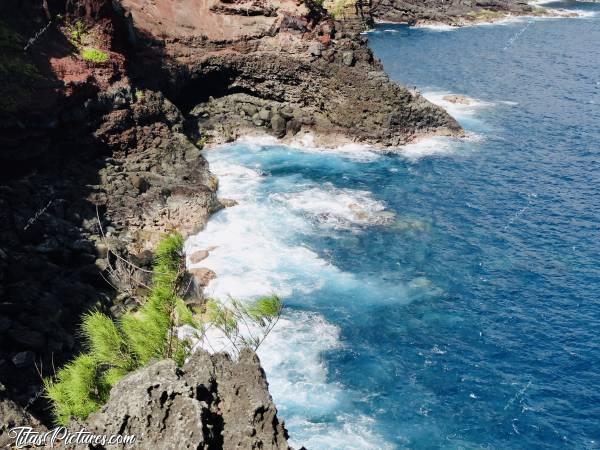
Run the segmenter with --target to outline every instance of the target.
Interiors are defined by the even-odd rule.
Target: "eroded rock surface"
[[[243,449],[288,450],[287,431],[277,416],[277,411],[269,393],[265,374],[255,353],[247,349],[241,352],[238,362],[233,360],[226,354],[211,355],[202,351],[195,353],[180,371],[171,360],[161,361],[132,373],[120,381],[113,389],[108,403],[98,412],[93,414],[82,424],[75,423],[69,428],[78,429],[83,425],[92,432],[106,435],[119,434],[136,435],[136,443],[125,448],[138,449],[210,449],[239,450]]]

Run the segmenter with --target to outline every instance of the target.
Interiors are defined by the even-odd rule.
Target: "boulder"
[[[20,406],[10,399],[6,398],[2,395],[3,387],[1,384],[0,387],[0,448],[13,448],[14,438],[8,434],[13,427],[30,427],[42,433],[48,429],[43,425]]]
[[[296,135],[301,129],[302,123],[298,120],[294,118],[291,118],[287,123],[286,128],[287,134]]]
[[[206,250],[201,250],[195,252],[190,255],[190,263],[192,264],[196,264],[207,258],[209,256],[209,252]]]
[[[271,118],[271,111],[265,108],[264,108],[259,111],[258,116],[261,120],[265,121],[269,121]]]
[[[286,132],[286,121],[284,117],[277,113],[272,115],[271,122],[271,127],[277,137],[281,138],[285,136]]]
[[[346,51],[342,53],[342,62],[347,66],[353,66],[355,62],[354,52],[350,51]]]
[[[215,272],[207,268],[193,268],[188,270],[192,275],[197,284],[202,287],[206,287],[212,279],[213,280],[217,276]]]
[[[467,105],[471,104],[472,100],[467,97],[462,95],[455,94],[451,94],[443,97],[443,100],[455,104]]]
[[[311,43],[308,49],[309,56],[310,55],[316,57],[320,57],[322,53],[323,47],[322,43],[320,42],[314,42],[312,43]]]

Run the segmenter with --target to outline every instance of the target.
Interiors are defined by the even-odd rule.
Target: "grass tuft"
[[[109,57],[108,53],[104,52],[104,51],[93,48],[85,48],[81,50],[81,55],[84,60],[90,62],[97,64],[104,63],[108,61]]]

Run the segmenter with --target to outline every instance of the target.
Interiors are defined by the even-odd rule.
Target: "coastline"
[[[581,12],[575,12],[563,9],[548,8],[542,5],[552,2],[549,0],[543,0],[528,3],[534,9],[519,11],[494,11],[482,10],[457,16],[445,16],[443,20],[437,19],[418,18],[408,21],[409,20],[398,21],[374,17],[373,22],[378,25],[391,24],[399,24],[406,25],[417,28],[431,28],[443,30],[450,30],[456,28],[491,25],[495,25],[528,19],[552,19],[585,17],[585,14]]]
[[[48,360],[55,350],[67,358],[78,350],[74,336],[75,317],[91,305],[98,304],[118,317],[121,312],[136,307],[136,296],[118,296],[103,285],[109,259],[119,254],[143,268],[150,267],[152,247],[161,234],[177,229],[189,238],[207,225],[213,213],[235,203],[217,198],[219,182],[201,153],[233,140],[269,137],[276,145],[297,146],[335,152],[359,146],[378,154],[396,151],[402,145],[422,143],[433,138],[466,139],[468,135],[446,110],[392,82],[356,31],[341,30],[326,14],[315,20],[303,6],[289,4],[275,20],[271,10],[261,10],[250,26],[242,11],[224,12],[251,30],[251,37],[225,39],[188,37],[186,25],[163,29],[164,23],[152,16],[140,25],[132,19],[139,11],[137,2],[129,1],[127,13],[93,17],[100,25],[114,64],[94,68],[69,54],[61,62],[72,69],[56,108],[41,126],[29,117],[6,121],[14,139],[9,149],[17,149],[28,139],[39,146],[27,143],[25,163],[16,152],[5,157],[26,174],[51,161],[31,186],[36,200],[22,209],[13,199],[28,198],[17,175],[2,197],[20,223],[38,215],[34,203],[49,204],[44,196],[49,191],[59,199],[33,228],[3,230],[14,239],[15,245],[0,252],[2,274],[9,283],[21,284],[22,273],[30,273],[27,261],[38,259],[37,270],[48,269],[48,278],[59,277],[59,268],[78,267],[76,290],[64,283],[46,299],[46,305],[56,305],[64,292],[75,298],[85,292],[85,303],[68,310],[70,316],[64,328],[51,329],[38,320],[30,331],[11,319],[5,327],[18,344],[6,359],[19,364],[26,355],[28,363],[10,376],[29,370],[31,379],[36,377],[32,363],[39,354]],[[119,46],[134,45],[113,34],[110,19],[121,26],[124,20],[136,36],[135,53],[120,52]],[[559,18],[575,16],[526,15],[509,14],[496,20],[477,18],[456,26],[477,26],[524,18]],[[237,91],[249,92],[251,109],[223,103]],[[39,399],[18,386],[14,394],[22,405]],[[65,163],[69,176],[64,176],[63,161],[52,156],[54,149],[73,153]],[[199,297],[213,275],[202,271],[197,278]],[[416,27],[452,26],[445,23],[425,20],[413,22]],[[188,114],[190,107],[208,108],[199,117]],[[38,297],[25,303],[37,315]],[[75,152],[83,140],[90,155]],[[144,72],[161,74],[155,80],[139,74]],[[68,137],[56,143],[51,137],[61,133]],[[107,44],[112,38],[118,44],[114,49]],[[125,54],[132,64],[126,71]],[[217,92],[217,101],[205,100]],[[269,112],[268,119],[261,117],[263,109]],[[204,17],[194,26],[205,26]],[[107,228],[107,237],[96,228]],[[172,102],[160,93],[163,88]],[[199,88],[198,80],[208,80]],[[17,383],[28,384],[26,377]]]
[[[44,83],[36,83],[2,118],[5,168],[15,168],[0,195],[14,221],[3,221],[1,230],[6,239],[0,254],[2,292],[19,293],[19,302],[8,303],[12,316],[2,322],[2,381],[8,388],[0,396],[25,422],[34,422],[22,409],[26,408],[48,425],[53,422],[35,362],[43,363],[45,377],[53,375],[49,368],[60,368],[80,351],[78,328],[81,316],[92,307],[101,308],[117,320],[123,312],[136,308],[145,293],[136,283],[148,279],[148,272],[132,276],[133,267],[149,272],[152,262],[152,249],[161,236],[176,230],[188,237],[204,227],[210,215],[228,205],[217,198],[218,182],[200,151],[209,132],[187,114],[196,105],[229,97],[240,90],[251,94],[251,103],[269,104],[270,122],[254,117],[255,129],[275,131],[289,142],[299,133],[314,131],[316,145],[333,146],[361,143],[391,147],[433,134],[460,135],[461,127],[443,110],[390,81],[357,29],[339,29],[326,11],[285,0],[278,10],[262,9],[249,19],[244,8],[233,11],[211,10],[207,4],[190,0],[183,5],[191,12],[200,7],[205,14],[192,15],[197,33],[191,37],[188,24],[162,10],[150,16],[137,1],[78,0],[73,10],[64,10],[53,4],[50,12],[64,18],[23,57],[21,47],[12,50],[18,63],[38,67]],[[84,22],[88,40],[109,59],[104,62],[86,62],[68,42],[69,23]],[[37,14],[41,23],[49,12],[28,0],[11,17],[9,31],[20,38],[36,34],[30,16]],[[217,126],[222,115],[230,117],[241,135],[252,133],[243,126],[252,116],[244,118],[236,107],[209,111]],[[58,44],[62,53],[49,64],[47,56]],[[231,25],[223,30],[214,24],[224,20]],[[9,10],[17,0],[11,0],[1,7]],[[39,314],[51,316],[50,322]]]

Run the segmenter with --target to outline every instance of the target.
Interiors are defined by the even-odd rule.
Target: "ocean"
[[[547,4],[583,11],[582,17],[554,19],[520,18],[498,24],[455,29],[379,25],[368,33],[370,45],[392,79],[417,89],[432,101],[447,108],[469,133],[465,139],[433,138],[383,154],[357,144],[326,151],[312,146],[309,138],[293,148],[269,139],[245,139],[205,152],[213,172],[220,178],[219,196],[238,200],[238,205],[215,213],[204,231],[186,241],[187,252],[216,246],[199,266],[212,268],[218,276],[206,289],[215,298],[235,297],[243,300],[270,293],[280,294],[286,304],[282,319],[258,351],[279,413],[289,430],[291,445],[312,449],[600,449],[600,85],[600,4],[570,1]],[[452,104],[445,97],[451,93],[470,97],[470,104]]]

